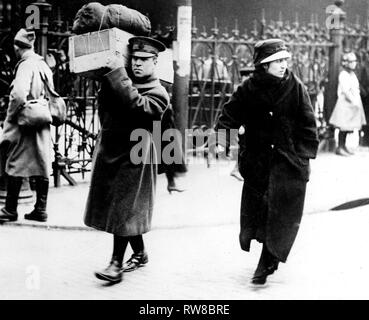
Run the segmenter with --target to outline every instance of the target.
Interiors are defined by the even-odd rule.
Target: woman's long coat
[[[99,114],[102,127],[99,136],[95,149],[91,184],[86,207],[84,220],[86,225],[101,230],[121,236],[132,236],[142,234],[150,230],[154,199],[157,171],[156,152],[152,138],[153,121],[160,121],[162,114],[169,104],[169,96],[158,80],[152,78],[141,84],[134,83],[133,85],[124,68],[118,68],[105,75],[99,97]],[[141,128],[138,136],[144,137],[142,141],[130,136],[134,130]],[[136,153],[135,157],[131,151]]]
[[[48,81],[49,85],[53,88],[53,82],[52,73],[42,57],[30,50],[22,56],[16,67],[15,78],[11,85],[10,95],[6,118],[4,124],[3,133],[0,139],[1,151],[1,171],[3,175],[5,171],[8,175],[21,177],[40,176],[49,177],[51,168],[51,161],[50,156],[51,146],[50,125],[45,125],[39,128],[23,128],[18,126],[17,121],[17,115],[20,107],[28,100],[43,98],[45,94],[43,82],[41,76]]]
[[[242,124],[245,128],[245,134],[241,136],[240,146],[244,146],[239,152],[239,168],[244,181],[241,204],[241,218],[240,243],[243,250],[249,251],[251,239],[255,239],[266,244],[270,252],[282,262],[286,260],[297,234],[303,210],[306,187],[310,172],[309,159],[316,157],[318,143],[315,118],[308,94],[302,83],[293,74],[287,70],[287,76],[278,90],[261,85],[252,77],[241,84],[224,107],[216,126],[216,130],[223,129],[238,129]]]

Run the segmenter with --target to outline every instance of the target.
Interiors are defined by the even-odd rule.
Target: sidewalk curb
[[[89,231],[104,232],[104,231],[85,226],[69,226],[57,225],[53,224],[53,225],[34,223],[10,222],[0,222],[0,226],[15,227],[28,227],[41,229],[54,230],[80,231]],[[229,222],[224,222],[212,223],[192,225],[191,224],[187,225],[178,224],[176,225],[168,225],[156,226],[152,227],[150,231],[161,230],[171,230],[178,229],[195,228],[214,227],[234,225],[238,225],[238,222],[227,221]]]
[[[59,225],[51,224],[53,225],[45,224],[32,223],[12,222],[0,222],[0,226],[5,226],[24,227],[28,227],[44,229],[62,230],[66,230],[71,231],[69,230],[78,231],[98,231],[94,229],[86,226],[69,226]]]
[[[165,176],[158,180],[158,184],[162,189],[157,195],[157,201],[151,230],[165,230],[195,228],[201,228],[213,226],[232,225],[239,225],[239,210],[241,198],[232,197],[232,204],[231,209],[224,204],[231,198],[230,193],[223,192],[222,187],[213,185],[221,182],[233,192],[241,193],[241,185],[230,176],[228,180],[229,172],[222,167],[206,168],[196,165],[183,181],[185,186],[189,187],[189,191],[182,196],[177,198],[169,196],[165,191],[166,183]],[[341,158],[329,153],[322,153],[321,160],[312,163],[313,173],[308,184],[303,215],[308,216],[327,212],[334,213],[330,209],[347,202],[369,196],[365,187],[369,178],[366,169],[369,158],[369,149],[360,153],[355,157]],[[82,213],[84,209],[90,182],[85,181],[80,184],[80,188],[66,186],[50,191],[49,208],[53,213],[46,222],[41,222],[24,220],[21,215],[17,221],[11,222],[0,222],[0,226],[27,227],[45,229],[79,231],[98,231],[84,225]],[[27,205],[21,210],[22,214],[31,210],[32,205]],[[335,171],[350,168],[341,175],[337,175]],[[182,206],[176,208],[178,199],[184,201]],[[348,191],[341,187],[343,184],[352,186]],[[191,190],[192,182],[196,186]],[[191,201],[188,207],[186,201]],[[187,213],[187,208],[192,211]]]
[[[42,229],[53,230],[79,231],[89,231],[104,232],[104,231],[85,226],[67,226],[63,225],[34,223],[12,222],[0,222],[0,226],[17,227],[29,227]],[[239,225],[239,221],[224,221],[222,222],[209,223],[191,224],[184,224],[165,225],[153,226],[150,231],[161,230],[169,230],[180,229],[195,228],[214,227],[235,225]],[[305,216],[315,215],[317,214],[331,212],[331,210],[321,210],[317,211],[313,211],[302,214]]]

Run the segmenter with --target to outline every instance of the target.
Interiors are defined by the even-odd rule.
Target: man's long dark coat
[[[251,239],[255,239],[266,244],[270,252],[281,261],[285,262],[296,237],[303,211],[306,187],[310,172],[309,159],[316,157],[318,142],[315,118],[308,94],[301,81],[287,70],[287,74],[276,88],[273,83],[262,83],[255,75],[241,84],[224,107],[216,125],[216,130],[223,129],[238,129],[242,124],[245,128],[245,134],[241,136],[243,140],[239,144],[243,146],[239,154],[239,162],[240,172],[244,179],[241,206],[240,244],[243,250],[249,251]]]
[[[150,230],[154,199],[157,170],[156,152],[152,137],[153,121],[161,121],[161,117],[169,102],[169,96],[158,80],[153,78],[148,79],[143,83],[132,83],[123,67],[112,71],[105,76],[99,96],[99,115],[102,126],[96,146],[93,162],[93,170],[90,189],[86,207],[84,220],[86,225],[101,230],[121,236],[132,236],[142,234]],[[149,133],[145,142],[131,140],[132,131],[139,128],[144,129]],[[131,159],[131,151],[138,143],[143,147],[140,153],[144,163],[135,163]]]

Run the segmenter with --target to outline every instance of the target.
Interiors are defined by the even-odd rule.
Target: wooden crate
[[[69,39],[69,47],[70,71],[80,75],[93,78],[100,76],[106,64],[107,59],[116,56],[124,60],[126,65],[129,58],[128,41],[133,35],[117,28],[112,28],[99,31],[79,35],[71,36]]]
[[[113,28],[69,37],[69,57],[70,71],[85,77],[94,78],[98,79],[107,71],[103,69],[106,65],[107,58],[111,58],[116,56],[124,60],[125,65],[128,66],[129,58],[128,40],[134,35],[117,28]],[[157,74],[160,79],[173,84],[173,64],[172,49],[167,49],[166,51],[159,54],[157,69]]]

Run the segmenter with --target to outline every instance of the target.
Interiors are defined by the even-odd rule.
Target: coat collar
[[[269,83],[265,83],[256,78],[249,78],[248,89],[258,97],[266,106],[270,107],[274,107],[278,105],[284,101],[284,100],[290,93],[295,86],[296,82],[296,79],[292,71],[287,70],[286,75],[284,79],[278,83],[274,81],[269,81]]]
[[[149,81],[144,83],[139,83],[133,82],[133,85],[138,89],[148,89],[156,87],[160,85],[160,83],[159,79],[153,79]]]
[[[32,59],[39,60],[43,60],[43,57],[42,57],[33,51],[31,50],[27,50],[22,56],[20,60],[17,63],[15,67],[15,73],[21,63],[27,60]]]
[[[156,87],[160,85],[160,81],[159,80],[154,73],[151,76],[143,80],[144,79],[135,79],[133,76],[132,79],[133,85],[138,89],[148,89]]]

